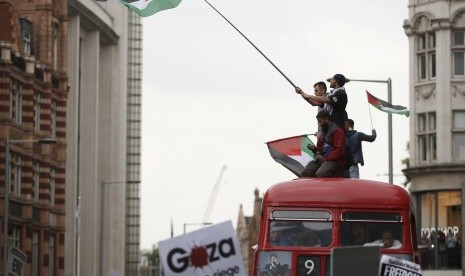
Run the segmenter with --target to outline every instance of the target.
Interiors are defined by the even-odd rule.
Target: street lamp
[[[7,267],[8,257],[8,231],[9,209],[9,199],[10,185],[11,187],[10,180],[10,144],[40,143],[41,144],[56,144],[56,139],[46,138],[40,139],[20,140],[10,139],[7,137],[5,141],[5,178],[4,183],[5,181],[4,194],[4,221],[3,252],[3,275],[8,275]]]
[[[186,231],[186,226],[203,225],[201,226],[210,225],[213,223],[209,222],[203,222],[201,223],[184,223],[183,228],[183,232],[185,235]]]
[[[392,114],[388,112],[388,148],[389,170],[388,174],[389,178],[389,183],[393,183],[393,152],[392,131]],[[386,80],[375,80],[353,79],[347,79],[346,77],[346,83],[351,82],[364,82],[381,83],[385,83],[387,84],[388,94],[388,103],[392,105],[392,81],[390,77]],[[327,81],[329,82],[331,78],[328,78]]]
[[[99,237],[100,235],[99,254],[99,262],[100,260],[99,271],[100,269],[99,275],[104,275],[103,272],[103,238],[104,230],[103,232],[104,224],[104,214],[105,194],[104,189],[106,184],[136,184],[140,183],[140,180],[136,180],[116,181],[108,181],[102,180],[101,183],[100,204],[100,232]]]

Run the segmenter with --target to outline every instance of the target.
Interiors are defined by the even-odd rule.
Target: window
[[[56,137],[56,133],[57,115],[57,102],[54,100],[52,100],[51,109],[51,138],[55,139]]]
[[[452,59],[453,69],[453,76],[456,77],[461,77],[465,76],[465,31],[461,30],[455,30],[457,31],[453,31],[452,38],[452,55],[453,61]]]
[[[55,236],[54,234],[50,234],[49,239],[49,260],[48,269],[49,267],[48,274],[50,276],[54,276],[55,274]]]
[[[417,130],[418,152],[418,158],[420,162],[424,162],[433,161],[437,159],[437,150],[436,127],[436,112],[429,112],[427,113],[421,113],[417,115]]]
[[[417,220],[420,231],[419,250],[422,270],[435,269],[460,269],[461,267],[459,242],[462,224],[461,213],[461,191],[439,191],[437,192],[430,192],[422,193],[417,195],[418,213]]]
[[[38,202],[39,201],[40,185],[40,163],[36,161],[33,165],[33,197],[34,201]]]
[[[10,225],[8,228],[8,242],[9,246],[13,246],[19,248],[20,248],[21,240],[21,230],[20,226],[14,225]]]
[[[27,56],[32,55],[34,54],[33,47],[33,26],[32,22],[24,18],[21,18],[20,20],[22,44],[23,53]]]
[[[465,161],[465,111],[453,111],[453,157],[455,161]]]
[[[420,34],[417,37],[417,49],[416,56],[417,54],[418,77],[418,81],[425,81],[432,80],[436,78],[436,48],[435,50],[436,44],[435,33],[431,32]]]
[[[19,154],[11,153],[10,164],[11,179],[11,183],[12,183],[14,188],[13,189],[14,194],[19,195],[21,194],[21,157]]]
[[[55,205],[55,195],[56,177],[56,172],[55,168],[52,168],[50,172],[50,205],[53,206]]]
[[[10,118],[15,122],[19,124],[22,123],[22,84],[18,81],[14,79],[10,79]]]
[[[37,231],[33,231],[32,238],[32,261],[31,259],[32,266],[31,268],[32,272],[32,276],[38,276],[39,274],[39,232]]]
[[[269,231],[269,241],[272,246],[292,246],[315,247],[328,247],[331,243],[332,224],[331,219],[331,213],[324,211],[275,210],[272,215],[273,222],[271,220]]]
[[[39,93],[35,93],[34,96],[34,128],[36,132],[40,132],[41,111],[41,94]]]
[[[342,215],[340,237],[342,245],[356,246],[365,245],[376,245],[381,246],[386,249],[398,249],[402,247],[403,238],[402,229],[402,217],[400,213],[370,212],[344,212]]]
[[[57,70],[58,64],[58,37],[59,33],[58,30],[58,26],[57,24],[53,24],[53,69],[56,70]]]

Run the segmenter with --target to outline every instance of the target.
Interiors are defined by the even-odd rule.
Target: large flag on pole
[[[119,0],[122,4],[133,10],[138,14],[143,17],[150,16],[160,11],[177,7],[182,0]]]
[[[314,155],[307,147],[308,144],[314,145],[307,135],[298,135],[300,136],[295,136],[272,141],[266,143],[268,147],[270,154],[274,160],[282,165],[288,169],[299,177],[301,176],[301,173],[305,166],[313,159]]]
[[[389,113],[399,114],[404,115],[409,118],[409,111],[406,107],[398,105],[393,105],[389,103],[374,96],[367,91],[366,90],[368,101],[368,102],[376,108],[382,111]]]

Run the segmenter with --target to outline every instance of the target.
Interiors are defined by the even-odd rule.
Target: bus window
[[[269,238],[269,243],[274,246],[293,246],[316,247],[327,247],[331,244],[332,228],[331,216],[329,212],[323,211],[316,211],[276,210],[272,212],[272,219],[274,219],[270,224],[268,236]]]
[[[397,249],[402,247],[402,216],[398,213],[368,212],[344,212],[342,217],[340,237],[342,245],[350,245],[379,246],[386,249]]]

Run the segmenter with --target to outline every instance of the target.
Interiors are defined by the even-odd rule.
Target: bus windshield
[[[274,246],[294,246],[317,247],[328,247],[331,243],[332,229],[331,214],[326,211],[296,210],[274,210],[272,214],[269,230],[269,243]]]

